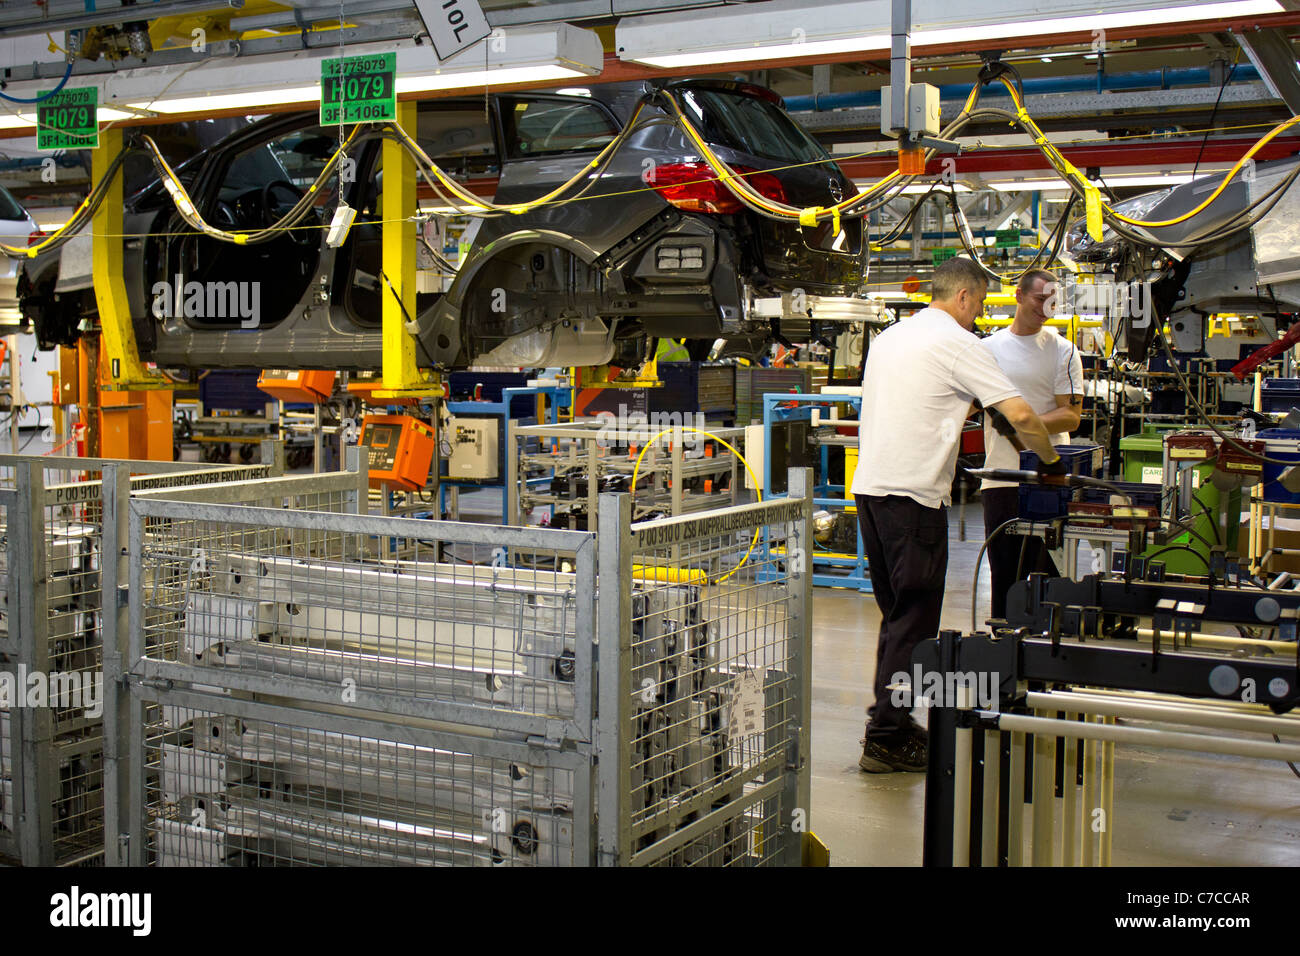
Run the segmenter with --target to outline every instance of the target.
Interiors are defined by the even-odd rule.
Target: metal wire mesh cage
[[[626,748],[626,799],[616,835],[619,855],[628,862],[661,865],[764,865],[792,860],[807,807],[807,794],[800,795],[797,771],[807,752],[806,589],[806,500],[796,499],[720,510],[699,518],[677,518],[631,525],[623,540],[636,590],[611,613],[620,616],[628,647],[620,676],[619,735],[610,744]],[[778,552],[758,547],[763,532],[784,545]]]
[[[157,698],[142,710],[141,731],[151,772],[141,779],[146,822],[139,860],[163,865],[372,864],[570,864],[575,857],[574,799],[578,758],[528,741],[590,737],[593,610],[595,575],[593,536],[574,532],[536,532],[411,519],[139,501],[133,504],[132,553],[140,555],[133,586],[134,673],[145,675],[141,692]],[[512,552],[522,566],[465,564],[446,559],[454,548],[488,545]],[[221,689],[202,709],[170,703],[159,682]]]
[[[349,508],[259,507],[143,494],[129,501],[130,594],[125,668],[130,779],[119,795],[126,861],[163,866],[336,865],[584,865],[594,863],[752,865],[797,861],[797,814],[806,812],[806,578],[798,561],[810,511],[807,498],[731,508],[701,517],[631,525],[628,496],[606,496],[603,532],[504,527],[352,513]],[[780,551],[755,548],[760,530],[786,544]],[[467,564],[466,554],[491,555],[489,563]]]
[[[117,536],[115,496],[190,488],[199,496],[218,483],[237,496],[266,486],[248,483],[271,475],[273,465],[222,467],[178,463],[46,458],[38,456],[0,456],[0,514],[3,518],[0,581],[4,591],[0,653],[4,698],[17,698],[0,727],[4,755],[0,762],[0,855],[31,864],[83,864],[101,861],[107,843],[104,824],[104,715],[111,687],[106,679],[105,635],[115,634],[118,588],[126,584],[118,548],[104,545]]]
[[[594,589],[591,537],[567,532],[547,548],[530,542],[528,567],[479,567],[440,560],[439,522],[350,516],[327,521],[324,512],[253,513],[150,501],[141,521],[139,629],[142,640],[140,667],[150,674],[191,677],[201,667],[217,684],[243,675],[245,687],[291,691],[322,703],[366,701],[430,716],[470,716],[475,708],[518,714],[514,729],[545,730],[538,718],[575,719],[576,640],[582,623],[579,600],[581,577]]]
[[[574,772],[461,749],[397,740],[379,728],[365,733],[347,733],[314,725],[309,713],[292,722],[195,713],[183,728],[157,739],[157,788],[149,793],[154,861],[160,866],[375,865],[566,865],[573,862],[574,823],[572,813]]]

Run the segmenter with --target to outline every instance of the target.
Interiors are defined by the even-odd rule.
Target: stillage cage
[[[103,854],[103,590],[115,579],[107,564],[116,565],[116,554],[104,554],[105,526],[112,520],[111,497],[104,494],[105,487],[120,480],[129,491],[266,477],[275,471],[274,448],[268,447],[271,464],[243,466],[10,455],[0,456],[0,736],[0,859],[43,865],[97,862]]]
[[[188,493],[132,496],[129,505],[129,602],[122,687],[124,777],[111,794],[123,862],[156,866],[449,865],[505,866],[798,863],[808,808],[808,576],[801,562],[811,511],[803,472],[792,472],[791,498],[634,525],[627,495],[602,497],[602,532],[510,527],[360,514],[345,507],[289,509],[196,499]],[[786,552],[760,569],[754,542],[763,530],[788,542]],[[491,554],[491,563],[468,563],[464,554]]]

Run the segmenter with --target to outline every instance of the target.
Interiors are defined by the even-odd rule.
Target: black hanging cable
[[[1192,175],[1194,179],[1197,172],[1213,126],[1222,97],[1239,63],[1241,52],[1240,46],[1238,46],[1233,63],[1222,81],[1206,127],[1206,131],[1202,141]]]

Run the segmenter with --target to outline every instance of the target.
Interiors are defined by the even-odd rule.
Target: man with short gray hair
[[[893,674],[911,671],[912,651],[919,642],[937,636],[943,600],[948,552],[947,514],[961,433],[974,401],[998,409],[1050,469],[1062,467],[1045,428],[973,332],[976,317],[982,313],[988,282],[985,272],[972,260],[958,256],[939,265],[931,281],[931,305],[889,327],[871,341],[864,369],[859,434],[859,460],[852,483],[873,591],[882,616],[876,655],[875,700],[870,709],[860,766],[866,772],[925,771],[928,748],[924,733],[910,718],[910,706],[901,706],[892,699],[890,683]]]

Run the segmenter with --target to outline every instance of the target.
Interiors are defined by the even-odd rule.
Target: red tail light
[[[47,237],[47,233],[40,229],[38,229],[29,234],[27,241],[27,245],[32,246],[38,244],[40,240]]]
[[[770,173],[758,172],[747,167],[733,166],[736,171],[745,174],[744,178],[755,190],[768,199],[785,204],[787,203],[786,193],[780,180]]]
[[[649,183],[677,208],[689,211],[716,214],[732,214],[742,211],[742,204],[718,178],[712,169],[704,162],[687,162],[655,166]],[[733,166],[736,172],[745,174],[744,178],[754,189],[766,198],[783,203],[787,202],[783,185],[775,176],[741,166]]]

